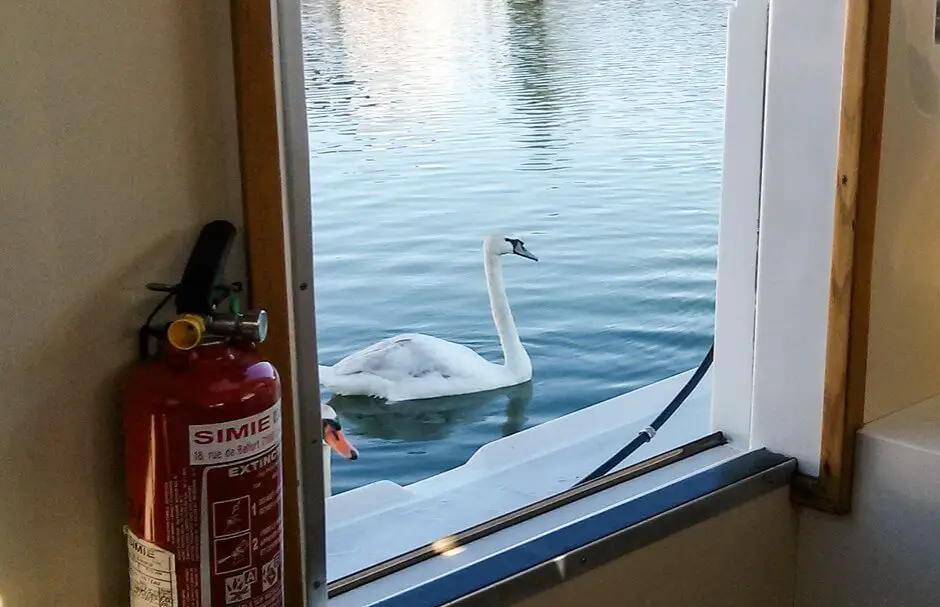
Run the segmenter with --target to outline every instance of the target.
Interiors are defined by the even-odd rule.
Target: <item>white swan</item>
[[[334,409],[328,405],[321,403],[321,414],[323,430],[323,450],[322,454],[323,464],[324,497],[328,497],[332,494],[331,483],[331,449],[336,451],[342,458],[353,460],[358,459],[358,451],[349,441],[343,432],[336,413]]]
[[[527,250],[522,240],[497,233],[486,237],[483,246],[484,269],[492,314],[502,347],[504,364],[493,364],[465,346],[422,334],[402,334],[386,339],[352,354],[332,366],[319,366],[319,382],[336,394],[373,396],[391,401],[402,401],[465,394],[502,388],[529,381],[533,375],[531,361],[519,337],[506,295],[500,259],[504,255],[512,253],[538,262],[537,257]]]

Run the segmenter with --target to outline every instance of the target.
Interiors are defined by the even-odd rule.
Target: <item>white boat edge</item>
[[[689,370],[551,420],[483,445],[463,465],[405,486],[386,480],[378,481],[326,498],[327,533],[405,504],[410,501],[426,500],[449,490],[482,480],[495,474],[554,454],[569,456],[573,452],[583,453],[585,474],[613,453],[595,453],[574,448],[613,431],[623,435],[623,444],[634,437],[633,426],[645,427],[670,401],[694,372]],[[701,409],[710,407],[711,375],[710,370],[677,415],[667,423],[656,439],[639,450],[621,466],[649,457],[651,449],[660,452],[704,434],[708,429],[701,424]],[[688,427],[689,413],[699,412],[694,428],[681,428],[681,432],[674,432],[683,422]],[[678,435],[670,440],[668,434]]]

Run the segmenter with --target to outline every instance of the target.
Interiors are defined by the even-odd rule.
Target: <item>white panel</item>
[[[819,467],[830,270],[832,241],[845,14],[845,0],[771,0],[770,9],[761,209],[757,287],[752,443],[798,458],[801,472],[817,476]]]
[[[763,132],[764,92],[767,40],[768,0],[738,0],[729,13],[726,70],[724,147],[722,177],[722,198],[720,211],[715,322],[715,354],[712,411],[712,429],[723,431],[730,441],[748,446],[751,412],[759,205],[760,201],[761,155]]]
[[[933,607],[940,604],[940,559],[937,548],[940,543],[938,516],[940,509],[940,398],[935,398],[889,416],[865,427],[859,434],[852,514],[848,517],[831,517],[806,509],[802,511],[799,525],[797,594],[799,607],[836,607],[875,606]]]

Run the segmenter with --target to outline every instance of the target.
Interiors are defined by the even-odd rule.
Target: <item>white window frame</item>
[[[823,395],[838,139],[846,0],[737,0],[729,14],[724,163],[719,230],[715,331],[715,367],[713,371],[712,430],[721,430],[740,452],[764,447],[796,458],[801,471],[813,477],[819,473]],[[308,136],[304,90],[299,0],[275,0],[279,111],[290,239],[296,355],[299,369],[317,369],[313,295],[313,243]],[[324,521],[319,409],[303,396],[317,393],[316,373],[298,373],[294,394],[298,395],[301,431],[302,516],[308,605],[326,605]]]
[[[819,476],[825,367],[833,239],[846,9],[845,0],[738,0],[730,15],[725,148],[716,304],[715,378],[713,385],[713,429],[725,432],[731,441],[747,449],[764,447],[796,457],[802,474]],[[763,87],[759,94],[756,75],[764,71]],[[762,115],[762,129],[755,126]]]

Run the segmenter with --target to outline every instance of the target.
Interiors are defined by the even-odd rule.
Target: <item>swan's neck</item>
[[[527,380],[531,377],[532,368],[530,359],[519,337],[506,294],[501,265],[499,256],[484,252],[484,265],[491,310],[503,351],[505,365],[509,371],[519,378]]]
[[[322,446],[323,451],[322,455],[323,461],[323,471],[324,497],[326,498],[331,496],[331,449],[329,445],[324,442]]]

